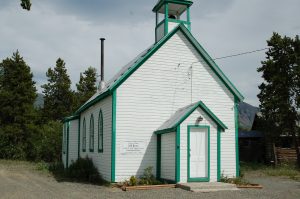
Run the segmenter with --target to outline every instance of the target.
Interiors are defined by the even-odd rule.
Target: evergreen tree
[[[92,67],[90,67],[82,74],[81,72],[80,77],[80,79],[78,84],[76,84],[77,90],[77,94],[76,92],[78,102],[78,106],[82,105],[84,103],[91,97],[95,94],[97,90],[96,83],[97,77],[96,73],[96,69]]]
[[[29,11],[31,7],[31,1],[29,0],[21,0],[21,4],[20,4],[22,8]]]
[[[268,138],[273,138],[273,143],[280,135],[284,134],[293,135],[298,158],[298,163],[300,164],[298,144],[295,137],[296,129],[297,116],[295,80],[296,56],[294,47],[295,41],[288,37],[282,37],[275,32],[268,42],[269,49],[267,53],[266,61],[262,61],[262,66],[258,68],[258,72],[262,72],[262,77],[264,78],[264,82],[259,86],[260,92],[258,96],[260,103],[260,107],[264,121],[266,121],[266,132]]]
[[[53,69],[49,68],[46,74],[48,78],[48,83],[43,85],[42,85],[44,96],[45,94],[44,101],[44,111],[45,117],[51,120],[60,120],[67,116],[71,113],[73,107],[74,99],[74,94],[71,88],[71,81],[67,73],[67,70],[65,66],[65,62],[60,58],[56,62],[56,67]]]
[[[17,52],[13,54],[12,58],[7,58],[0,63],[0,134],[0,150],[1,148],[0,158],[18,158],[22,159],[26,158],[26,143],[28,136],[28,127],[33,123],[35,116],[35,111],[33,105],[36,98],[36,91],[35,82],[32,80],[33,76],[29,67],[17,51]]]

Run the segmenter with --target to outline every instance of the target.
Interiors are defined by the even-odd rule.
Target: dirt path
[[[102,198],[106,199],[131,198],[141,198],[146,199],[154,198],[159,199],[188,198],[225,199],[238,199],[242,198],[255,199],[282,199],[300,199],[300,182],[296,182],[289,179],[275,177],[271,177],[250,175],[247,178],[253,182],[259,183],[263,185],[265,189],[259,190],[251,190],[231,191],[208,193],[195,193],[189,192],[179,189],[166,189],[150,191],[136,191],[124,192],[118,189],[106,187],[83,184],[64,182],[58,182],[50,175],[44,172],[37,171],[31,166],[19,164],[3,164],[0,160],[0,199],[17,199],[22,198],[27,199],[34,199],[63,198],[61,199],[72,198],[78,199],[85,198]]]

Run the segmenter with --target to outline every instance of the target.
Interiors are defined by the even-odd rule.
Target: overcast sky
[[[39,92],[43,91],[39,87],[46,82],[45,73],[49,67],[54,67],[56,60],[60,57],[65,60],[74,88],[79,79],[79,74],[91,66],[99,68],[100,58],[100,37],[106,37],[105,50],[105,80],[110,79],[121,67],[154,42],[154,29],[155,17],[151,10],[158,0],[32,0],[32,7],[30,12],[24,10],[19,6],[20,0],[0,0],[0,60],[10,56],[18,49],[32,70]],[[195,37],[213,58],[259,49],[267,47],[265,42],[274,32],[293,37],[300,32],[300,11],[300,0],[195,0],[191,9],[192,31]],[[256,70],[265,58],[264,52],[215,61],[245,97],[245,101],[256,106],[260,103],[256,96],[259,91],[257,87],[262,81]]]

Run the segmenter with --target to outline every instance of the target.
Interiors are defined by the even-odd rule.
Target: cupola
[[[156,14],[156,21],[155,36],[156,42],[157,42],[171,31],[178,25],[181,23],[185,25],[190,31],[191,29],[190,12],[190,7],[193,3],[192,1],[188,0],[159,0],[158,2],[153,9],[153,12],[157,13]]]

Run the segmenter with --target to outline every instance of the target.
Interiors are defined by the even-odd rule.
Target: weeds
[[[226,175],[225,177],[222,173],[221,179],[220,181],[224,183],[227,183],[239,185],[247,185],[251,184],[251,183],[242,177],[232,178],[228,178]]]
[[[134,176],[131,176],[129,180],[126,180],[126,181],[122,183],[122,185],[127,186],[147,185],[158,185],[163,183],[158,180],[157,180],[153,174],[153,168],[151,167],[149,167],[145,169],[143,175],[138,178]]]
[[[286,164],[277,165],[276,167],[268,166],[262,164],[252,163],[242,163],[241,166],[241,171],[244,172],[249,172],[253,171],[266,175],[271,176],[275,176],[288,177],[291,179],[296,180],[300,180],[300,170],[294,164],[290,164],[286,163]]]

